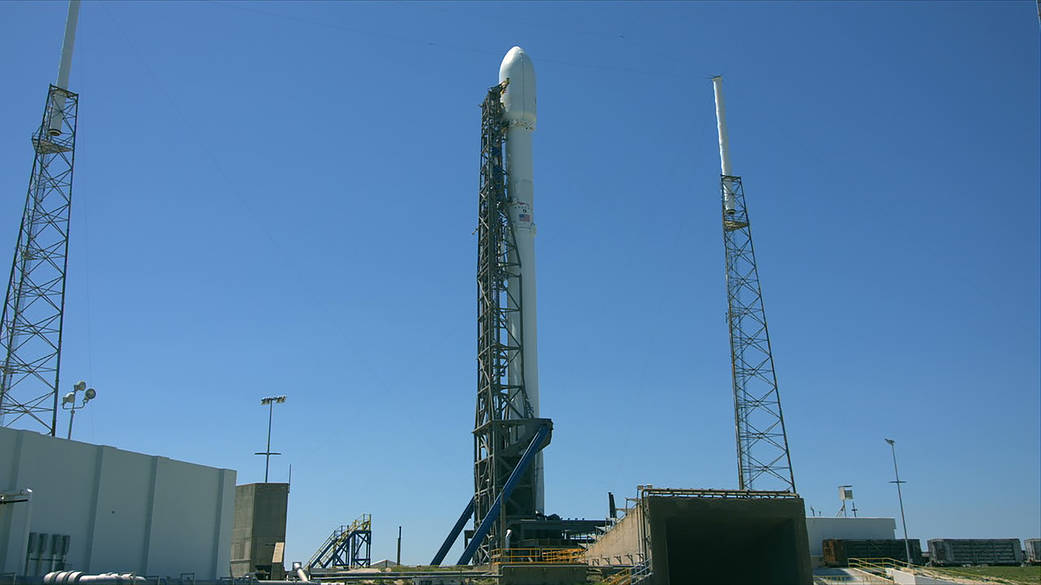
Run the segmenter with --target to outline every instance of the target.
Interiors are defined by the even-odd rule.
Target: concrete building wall
[[[0,572],[26,573],[25,560],[28,532],[70,535],[65,568],[93,573],[113,571],[163,576],[194,572],[198,579],[213,579],[227,575],[230,552],[230,531],[233,518],[235,471],[208,467],[96,445],[46,436],[30,431],[0,428],[0,492],[32,491],[31,502],[0,506]]]
[[[268,577],[278,579],[284,575],[284,564],[281,559],[273,561],[276,544],[285,542],[289,483],[256,483],[236,486],[235,491],[234,522],[232,534],[231,559],[232,572],[236,577],[260,571]]]
[[[587,548],[584,558],[590,563],[596,565],[633,564],[642,560],[641,534],[645,534],[645,528],[641,526],[643,522],[642,507],[636,506],[626,512],[625,516]]]
[[[894,518],[841,518],[807,517],[806,522],[811,557],[821,557],[823,553],[822,546],[823,540],[828,539],[861,540],[890,540],[895,538],[896,523]]]

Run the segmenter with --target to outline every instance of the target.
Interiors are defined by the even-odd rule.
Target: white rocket
[[[512,313],[508,325],[512,333],[517,334],[519,328],[522,350],[519,368],[510,367],[509,376],[511,384],[520,383],[522,371],[525,389],[535,417],[539,417],[539,384],[537,358],[535,256],[534,239],[536,231],[533,219],[533,182],[532,137],[536,121],[536,86],[534,68],[531,60],[522,48],[515,46],[508,51],[500,65],[499,82],[510,80],[501,98],[508,124],[506,148],[506,166],[508,174],[508,192],[511,197],[510,211],[521,269],[519,278],[510,278],[509,288],[521,287],[521,315]],[[536,488],[536,511],[544,514],[544,479],[542,453],[539,453],[534,464],[533,477]]]

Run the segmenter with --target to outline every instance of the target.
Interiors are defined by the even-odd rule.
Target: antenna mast
[[[735,419],[739,474],[739,490],[760,489],[796,492],[779,396],[766,319],[741,177],[733,174],[730,161],[721,76],[712,78],[714,88],[721,163],[722,220],[725,251],[725,271],[735,412]]]
[[[60,374],[60,355],[64,309],[70,211],[79,95],[68,90],[68,85],[80,0],[70,0],[58,76],[55,84],[50,85],[40,125],[31,140],[35,154],[0,324],[0,426],[11,426],[17,423],[55,435],[56,431]]]

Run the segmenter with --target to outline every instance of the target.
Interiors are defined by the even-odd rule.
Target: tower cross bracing
[[[40,127],[31,140],[35,154],[22,220],[19,229],[0,325],[0,426],[21,425],[55,435],[65,294],[69,228],[78,108],[78,95],[55,85],[50,85]]]
[[[725,272],[735,413],[736,438],[738,451],[739,485],[741,490],[756,489],[795,492],[795,487],[763,301],[742,181],[739,176],[721,175],[722,214],[725,251]]]
[[[523,374],[518,365],[522,350],[522,332],[518,326],[520,320],[511,317],[522,312],[521,267],[509,208],[510,202],[504,153],[507,128],[501,96],[509,81],[490,88],[482,105],[477,274],[478,292],[478,366],[477,397],[474,436],[474,473],[475,489],[473,515],[475,529],[484,520],[538,429],[539,419],[534,418],[533,408],[525,390]],[[535,486],[529,469],[502,505],[499,517],[474,555],[474,561],[480,564],[488,561],[492,549],[503,546],[507,529],[513,519],[535,517]]]

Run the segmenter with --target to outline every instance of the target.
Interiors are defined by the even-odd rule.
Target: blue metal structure
[[[509,498],[520,479],[526,472],[534,460],[536,455],[545,445],[549,438],[552,427],[552,423],[547,419],[541,419],[543,422],[522,456],[517,466],[510,475],[500,493],[478,527],[473,537],[456,564],[461,565],[468,564],[489,533],[495,521],[499,518],[503,502]]]
[[[466,508],[446,538],[441,547],[434,557],[430,564],[433,566],[440,566],[452,546],[462,531],[467,521],[473,516],[475,498],[471,498]]]
[[[371,565],[371,515],[365,513],[349,526],[339,526],[318,549],[307,563],[308,570],[314,569],[366,567]]]

